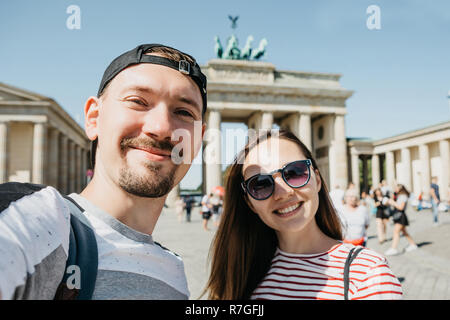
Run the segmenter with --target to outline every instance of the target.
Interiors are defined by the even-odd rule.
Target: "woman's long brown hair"
[[[253,148],[261,142],[273,136],[280,139],[285,139],[296,143],[306,158],[311,159],[313,169],[318,169],[316,163],[307,147],[291,132],[284,130],[278,130],[276,135],[269,131],[248,142],[244,148],[236,157],[235,161],[227,170],[225,181],[225,194],[223,211],[220,224],[212,243],[209,255],[211,262],[210,276],[203,294],[209,292],[209,299],[234,300],[249,299],[252,293],[268,271],[278,243],[275,231],[263,223],[259,216],[253,212],[247,204],[241,185],[243,179],[242,170],[244,159]],[[315,217],[317,225],[324,234],[336,240],[342,240],[341,223],[329,197],[325,182],[319,172],[321,183],[321,188],[319,192],[319,206]]]

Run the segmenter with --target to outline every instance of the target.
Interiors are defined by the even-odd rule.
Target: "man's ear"
[[[85,123],[85,131],[87,136],[91,141],[95,140],[98,136],[98,127],[99,107],[100,103],[99,98],[92,96],[87,99],[84,107]]]
[[[206,123],[203,122],[202,125],[202,134],[201,132],[202,136],[201,134],[202,140],[203,140],[206,129]]]

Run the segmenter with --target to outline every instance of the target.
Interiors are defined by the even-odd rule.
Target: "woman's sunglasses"
[[[258,174],[251,177],[241,183],[244,192],[248,192],[249,195],[256,200],[264,200],[268,198],[273,194],[275,187],[275,183],[273,175],[280,172],[282,177],[286,184],[293,188],[299,188],[304,186],[309,182],[310,176],[310,168],[311,162],[310,158],[305,160],[299,160],[287,164],[282,168],[271,172],[267,174]]]

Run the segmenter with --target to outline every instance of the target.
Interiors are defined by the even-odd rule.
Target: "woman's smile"
[[[290,217],[298,213],[299,213],[303,206],[304,202],[302,201],[301,201],[279,209],[274,210],[273,213],[280,217],[285,218]]]

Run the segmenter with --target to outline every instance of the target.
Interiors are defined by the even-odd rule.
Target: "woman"
[[[215,227],[218,227],[220,219],[221,207],[223,203],[222,198],[221,196],[215,193],[211,199],[212,209],[212,214],[213,220]]]
[[[359,245],[366,246],[366,231],[368,227],[370,222],[369,215],[367,207],[359,203],[359,197],[357,192],[353,189],[348,189],[345,194],[344,199],[344,204],[338,211],[344,224],[344,228],[345,232],[344,237],[344,243],[350,243],[354,245]]]
[[[227,171],[224,205],[221,221],[211,248],[211,273],[204,293],[209,292],[209,299],[344,299],[343,266],[349,252],[347,245],[343,245],[340,222],[328,195],[327,189],[316,164],[309,151],[292,133],[282,130],[272,131],[250,140]],[[384,258],[371,250],[365,248],[354,261],[350,271],[350,299],[378,298],[399,299],[402,294],[400,283],[390,270]]]
[[[204,195],[201,201],[202,210],[201,210],[203,221],[202,225],[204,230],[206,231],[210,231],[209,230],[207,225],[212,213],[211,214],[212,205],[210,201],[213,195],[211,192],[209,195],[207,194]]]
[[[389,220],[389,209],[387,204],[390,198],[383,196],[381,189],[377,188],[374,193],[374,198],[376,210],[376,216],[377,230],[378,240],[380,244],[384,243],[386,240],[386,230],[387,224]]]
[[[397,249],[399,243],[400,237],[400,232],[402,232],[405,237],[410,244],[406,249],[407,252],[412,251],[417,249],[418,247],[407,231],[405,227],[409,225],[408,219],[406,213],[407,202],[410,194],[407,190],[404,185],[398,184],[396,190],[395,189],[397,196],[396,200],[390,199],[389,204],[394,207],[394,212],[392,217],[394,224],[393,239],[391,247],[385,253],[385,255],[396,255],[401,252]]]

